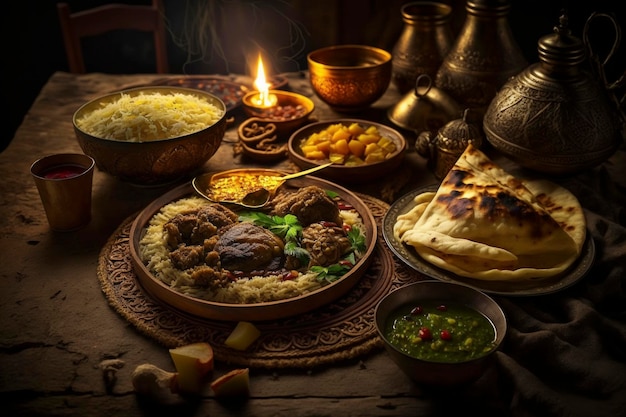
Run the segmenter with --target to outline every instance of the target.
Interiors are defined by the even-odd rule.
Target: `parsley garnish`
[[[315,265],[309,269],[317,274],[317,280],[321,282],[326,281],[327,283],[331,283],[339,279],[352,268],[349,266],[338,263],[331,265],[327,267]]]
[[[295,257],[303,265],[307,265],[310,258],[308,251],[300,246],[300,240],[302,232],[302,226],[295,215],[287,214],[283,217],[276,215],[270,216],[262,212],[244,212],[239,215],[240,221],[249,221],[259,226],[266,228],[278,236],[285,240],[284,253],[289,256]]]
[[[295,215],[287,214],[283,217],[275,215],[270,216],[262,212],[245,212],[240,214],[239,219],[242,221],[250,221],[257,225],[265,228],[287,241],[293,240],[298,238],[302,231],[302,227]]]
[[[359,228],[352,225],[350,229],[347,233],[347,236],[351,244],[353,250],[362,253],[366,250],[366,246],[365,237],[361,232]]]
[[[332,199],[339,197],[339,194],[334,191],[330,190],[325,190],[326,195]]]

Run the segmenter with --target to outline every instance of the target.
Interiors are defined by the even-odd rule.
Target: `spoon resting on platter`
[[[278,188],[287,180],[307,175],[332,165],[332,163],[327,163],[306,170],[286,175],[274,170],[258,168],[229,170],[217,173],[207,173],[198,175],[192,181],[192,186],[199,195],[213,202],[233,204],[252,209],[262,208],[267,205]]]

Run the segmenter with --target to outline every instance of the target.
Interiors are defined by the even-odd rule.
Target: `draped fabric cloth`
[[[579,417],[597,416],[601,417],[626,416],[626,194],[623,181],[626,176],[626,166],[608,163],[595,169],[560,182],[574,193],[584,207],[588,230],[595,242],[595,261],[591,269],[578,283],[558,293],[535,297],[522,298],[499,296],[494,297],[506,314],[509,326],[505,342],[496,356],[494,368],[463,393],[467,402],[484,411],[483,415],[526,417],[558,416]]]

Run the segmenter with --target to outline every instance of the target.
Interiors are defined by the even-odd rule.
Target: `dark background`
[[[400,7],[409,1],[390,0],[164,0],[165,12],[170,32],[168,50],[171,72],[175,74],[225,74],[229,72],[253,74],[248,64],[252,51],[263,51],[271,74],[306,69],[306,54],[317,47],[345,43],[364,43],[391,50],[402,28]],[[41,88],[55,71],[68,71],[56,7],[57,0],[37,0],[7,3],[9,12],[3,13],[3,80],[2,99],[10,117],[3,117],[0,141],[0,152],[7,146]],[[537,42],[540,37],[551,34],[562,9],[567,8],[571,33],[581,39],[585,21],[593,11],[612,13],[618,20],[621,29],[626,31],[625,16],[616,12],[618,2],[612,0],[576,1],[534,0],[513,0],[509,20],[514,36],[529,63],[537,62]],[[87,70],[112,73],[153,73],[154,69],[150,35],[145,34],[118,33],[87,41],[85,55]],[[607,65],[608,78],[615,79],[626,70],[626,49],[622,43],[618,53]],[[610,27],[594,28],[594,46],[599,53],[609,48],[614,33]],[[452,28],[457,34],[465,20],[464,0],[440,0],[453,6]],[[107,3],[102,0],[69,0],[70,7],[75,11]],[[133,4],[148,4],[149,0],[118,0]]]

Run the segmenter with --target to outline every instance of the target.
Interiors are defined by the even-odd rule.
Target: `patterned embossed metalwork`
[[[436,85],[447,92],[464,107],[474,108],[484,110],[501,86],[510,78],[524,69],[527,63],[514,37],[507,18],[511,6],[509,0],[468,0],[466,4],[466,20],[454,44],[444,59],[436,75]]]
[[[562,16],[554,34],[542,37],[538,42],[539,62],[532,65],[507,82],[493,99],[486,111],[483,124],[487,138],[494,147],[524,166],[542,172],[554,174],[571,174],[601,163],[615,152],[621,141],[619,116],[607,93],[583,64],[586,60],[585,48],[582,42],[571,34],[567,26],[567,16]]]
[[[444,3],[425,1],[415,1],[402,6],[401,13],[404,24],[403,29],[391,52],[393,57],[392,64],[393,70],[392,81],[401,93],[406,93],[414,89],[417,77],[423,74],[429,75],[434,81],[437,72],[444,58],[454,42],[454,36],[450,24],[452,7]]]

